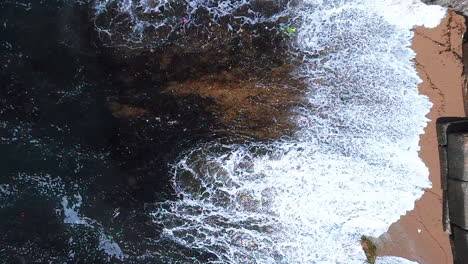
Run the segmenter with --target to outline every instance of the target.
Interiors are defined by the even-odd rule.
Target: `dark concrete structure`
[[[450,237],[454,256],[454,263],[459,264],[464,264],[468,263],[468,118],[454,118],[448,117],[446,118],[441,118],[437,120],[437,126],[439,146],[439,152],[441,164],[441,171],[443,195],[443,214],[444,228],[446,232],[450,233]]]

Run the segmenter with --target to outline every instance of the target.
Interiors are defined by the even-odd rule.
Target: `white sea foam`
[[[376,260],[375,264],[414,264],[417,262],[410,261],[403,258],[397,257],[378,257]]]
[[[75,195],[76,203],[74,203],[69,206],[69,202],[67,197],[65,195],[62,199],[61,203],[63,207],[64,219],[64,223],[71,224],[75,224],[92,226],[89,223],[88,225],[89,219],[85,219],[79,216],[79,214],[78,209],[81,207],[82,203],[82,199],[81,195]]]
[[[77,225],[84,226],[88,228],[95,229],[99,236],[99,244],[98,248],[111,257],[122,260],[127,257],[123,252],[118,244],[114,240],[111,236],[106,234],[103,227],[100,223],[93,219],[87,217],[81,216],[79,210],[83,203],[82,195],[78,194],[71,199],[66,196],[62,197],[62,201],[61,203],[63,207],[64,223],[74,226]],[[71,237],[69,243],[74,243],[74,241]],[[72,258],[74,256],[74,252],[70,252]]]
[[[6,207],[6,206],[10,205],[10,204],[9,200],[17,194],[17,191],[14,186],[13,186],[9,184],[0,184],[0,208]]]
[[[389,23],[407,28],[411,28],[416,25],[423,26],[431,28],[437,26],[445,15],[446,9],[440,6],[434,5],[426,5],[417,0],[383,0],[385,9],[379,9],[382,5],[378,2],[382,2],[382,0],[373,2],[377,4],[376,9],[383,12],[379,12]]]
[[[303,57],[303,66],[296,74],[305,79],[309,88],[303,106],[297,109],[294,119],[300,128],[294,139],[269,144],[231,145],[208,144],[193,150],[174,166],[174,187],[180,197],[179,201],[162,203],[155,215],[156,222],[164,224],[164,236],[190,248],[200,249],[213,253],[219,258],[216,263],[365,263],[365,256],[359,242],[361,235],[378,236],[402,215],[413,208],[415,202],[430,185],[427,168],[418,156],[419,137],[428,121],[426,117],[431,105],[427,97],[419,94],[417,85],[420,81],[411,61],[415,54],[409,47],[412,36],[411,28],[416,25],[436,26],[444,15],[443,9],[426,6],[414,1],[338,1],[315,1],[303,1],[293,12],[297,27],[296,47]],[[379,258],[378,263],[412,263],[400,258]]]
[[[180,40],[181,36],[187,34],[188,29],[198,28],[199,36],[197,42],[203,43],[212,41],[217,38],[210,33],[220,26],[225,31],[233,33],[240,29],[232,27],[247,24],[252,24],[276,21],[280,17],[285,16],[289,11],[287,7],[290,1],[286,0],[262,1],[275,5],[278,9],[272,13],[265,11],[261,8],[255,9],[250,0],[95,0],[94,3],[96,28],[100,34],[111,41],[107,45],[126,46],[130,48],[141,46],[157,46],[162,43],[166,43],[169,39],[178,38],[177,44]],[[145,39],[149,36],[156,33],[157,37],[152,37],[150,43]],[[226,24],[227,16],[231,23]]]

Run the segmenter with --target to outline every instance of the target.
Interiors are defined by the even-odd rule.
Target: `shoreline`
[[[443,231],[442,220],[442,194],[440,176],[440,169],[436,128],[436,122],[439,117],[452,116],[465,116],[463,97],[464,82],[462,54],[463,35],[466,29],[464,17],[449,9],[446,16],[437,27],[430,29],[416,26],[411,47],[416,53],[414,61],[419,76],[423,82],[418,85],[419,93],[428,96],[433,105],[430,111],[426,116],[430,120],[425,128],[424,133],[420,135],[420,147],[419,156],[429,169],[429,178],[432,183],[432,188],[426,190],[422,197],[416,201],[414,209],[408,212],[395,223],[391,225],[388,231],[377,239],[378,251],[378,256],[398,256],[424,264],[434,264],[453,263],[449,235]]]

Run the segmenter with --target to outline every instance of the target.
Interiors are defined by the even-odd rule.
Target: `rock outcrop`
[[[468,0],[422,0],[423,3],[434,5],[439,5],[444,7],[448,7],[460,12],[461,12],[465,15],[468,15]]]

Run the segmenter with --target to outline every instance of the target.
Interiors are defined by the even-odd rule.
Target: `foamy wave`
[[[431,28],[437,26],[445,16],[447,9],[436,5],[427,5],[418,0],[381,0],[373,2],[376,4],[376,10],[381,11],[379,12],[389,23],[406,28],[411,28],[415,26],[423,26]],[[385,8],[379,9],[382,5]]]
[[[250,148],[240,147],[225,147],[225,155],[219,157],[219,147],[211,152],[208,147],[195,151],[180,162],[176,168],[175,188],[184,199],[170,204],[169,208],[157,214],[157,221],[165,223],[167,236],[175,238],[186,247],[206,249],[217,254],[224,263],[240,263],[247,261],[254,263],[309,263],[320,260],[338,263],[358,263],[365,258],[358,242],[362,234],[376,235],[388,227],[388,221],[398,220],[401,205],[411,210],[413,196],[419,196],[427,182],[419,179],[418,171],[399,164],[370,164],[359,158],[345,157],[339,154],[325,153],[307,143],[284,143],[276,146]],[[394,177],[395,173],[411,175],[404,180],[415,183],[419,186],[403,185]],[[396,197],[405,197],[410,202],[391,207]],[[184,226],[172,225],[178,222]],[[338,255],[334,252],[345,252]],[[395,217],[389,220],[389,215]]]
[[[420,81],[411,61],[415,54],[409,47],[412,35],[409,29],[418,24],[433,26],[441,19],[443,9],[426,16],[431,9],[412,1],[311,1],[302,3],[291,12],[298,27],[295,45],[304,63],[296,75],[305,79],[309,88],[303,107],[296,109],[295,121],[300,128],[294,139],[269,144],[225,145],[213,144],[194,149],[174,166],[174,188],[180,197],[179,201],[162,203],[160,208],[154,215],[157,223],[163,223],[165,236],[181,245],[210,252],[219,258],[211,263],[365,263],[365,257],[358,240],[363,235],[378,236],[387,230],[390,225],[414,206],[414,201],[422,195],[424,188],[430,187],[427,168],[418,157],[419,137],[428,121],[425,116],[432,106],[427,97],[418,94],[417,85]],[[398,258],[380,258],[378,263],[411,263]]]
[[[95,12],[94,17],[96,28],[107,45],[134,47],[157,47],[165,43],[169,43],[173,45],[190,46],[186,38],[192,34],[196,35],[198,44],[208,45],[209,42],[226,40],[232,36],[237,36],[240,29],[245,25],[250,25],[273,22],[287,15],[290,9],[290,0],[262,1],[236,0],[102,0],[94,0],[94,6]]]

